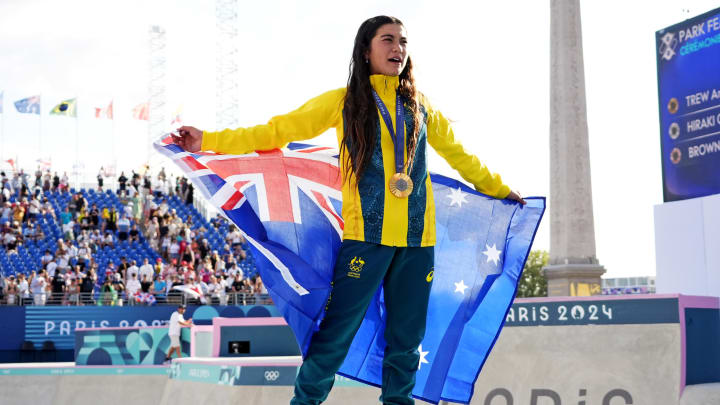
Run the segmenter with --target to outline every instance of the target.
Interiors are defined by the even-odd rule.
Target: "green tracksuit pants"
[[[335,374],[343,363],[353,339],[363,319],[370,302],[379,286],[383,283],[386,312],[385,348],[382,373],[382,393],[380,399],[384,404],[400,405],[414,404],[411,394],[419,361],[418,347],[424,336],[428,300],[433,277],[434,247],[393,247],[345,239],[342,244],[334,270],[333,285],[325,316],[313,338],[296,380],[292,405],[314,405],[322,403],[327,397],[333,385]]]

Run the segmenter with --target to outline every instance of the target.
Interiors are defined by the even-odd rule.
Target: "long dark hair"
[[[375,36],[379,27],[386,24],[393,24],[404,25],[398,18],[387,16],[378,16],[369,19],[362,23],[358,30],[355,40],[349,71],[349,75],[344,103],[344,116],[345,128],[340,149],[345,161],[345,178],[349,181],[351,173],[355,176],[356,184],[360,180],[373,152],[375,144],[376,130],[379,118],[377,112],[370,81],[370,67],[366,61],[366,54],[369,50],[371,41]],[[420,109],[418,99],[418,93],[415,87],[411,59],[408,55],[405,69],[400,73],[398,91],[404,101],[405,105],[410,111],[413,118],[413,133],[407,135],[407,154],[408,158],[405,167],[407,173],[411,170],[417,145],[417,141],[420,121]]]

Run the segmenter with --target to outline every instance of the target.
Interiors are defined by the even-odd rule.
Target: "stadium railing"
[[[172,291],[168,293],[160,293],[129,296],[123,293],[101,292],[69,294],[63,293],[57,293],[29,294],[25,297],[4,295],[0,300],[0,305],[7,306],[81,306],[85,305],[102,306],[140,306],[165,305],[272,305],[272,300],[268,294],[236,293],[214,294],[206,294],[201,298],[192,296],[180,291]]]

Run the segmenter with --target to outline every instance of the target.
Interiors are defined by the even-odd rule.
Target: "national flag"
[[[16,108],[19,113],[36,114],[40,115],[40,111],[41,95],[36,95],[38,96],[34,96],[19,100],[14,103]]]
[[[183,105],[179,106],[173,115],[173,118],[170,124],[171,125],[177,124],[181,124],[182,122],[181,113],[182,115]]]
[[[51,168],[51,159],[43,160],[45,159],[36,159],[37,164],[43,169],[47,169],[46,170]]]
[[[175,162],[208,200],[240,228],[249,244],[261,276],[276,305],[294,332],[302,351],[306,353],[313,334],[321,321],[330,290],[335,260],[342,239],[341,194],[337,150],[291,143],[287,148],[241,155],[226,155],[211,153],[187,153],[167,136],[155,142],[155,148]],[[507,200],[499,200],[482,195],[456,180],[432,173],[431,177],[436,209],[436,227],[435,266],[424,340],[417,350],[421,353],[413,396],[432,403],[442,400],[469,403],[477,377],[499,334],[516,292],[517,285],[545,207],[545,198],[528,198],[526,207]],[[382,288],[380,286],[338,374],[376,386],[382,385],[382,361],[386,344],[384,339],[385,311]]]
[[[147,305],[152,305],[156,304],[156,298],[153,294],[140,291],[135,292],[135,300],[139,302],[149,304]]]
[[[112,163],[103,166],[103,175],[106,177],[115,177],[116,175],[116,163]]]
[[[197,286],[179,285],[181,286],[176,286],[171,288],[174,290],[180,291],[194,298],[199,299],[201,303],[205,304],[206,302],[205,296],[202,293]]]
[[[50,112],[51,115],[61,115],[73,117],[77,117],[77,113],[76,109],[77,105],[77,99],[73,98],[73,99],[64,100],[53,108]]]
[[[150,103],[146,102],[140,104],[133,108],[133,118],[139,120],[149,120],[149,104]]]
[[[95,109],[95,118],[106,118],[112,120],[113,118],[113,101],[111,101],[109,105],[105,108],[97,107]]]
[[[15,164],[15,160],[11,158],[11,159],[4,160],[11,166],[11,167],[14,173],[16,171]]]

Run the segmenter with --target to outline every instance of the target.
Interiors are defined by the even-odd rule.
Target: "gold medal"
[[[413,189],[413,183],[411,179],[407,174],[403,173],[395,173],[391,178],[389,182],[389,188],[392,194],[399,198],[407,198],[411,193]]]

